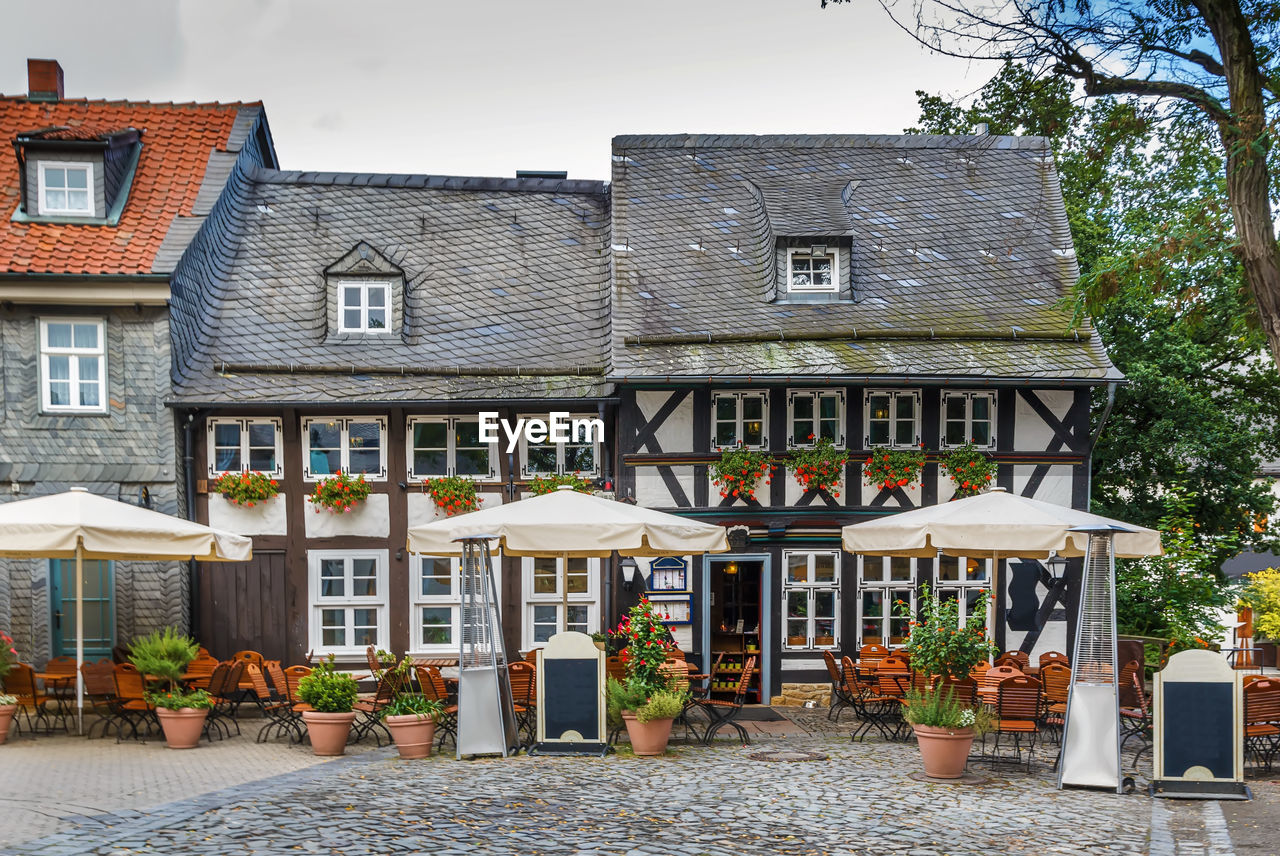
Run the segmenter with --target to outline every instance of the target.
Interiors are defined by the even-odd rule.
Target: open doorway
[[[755,670],[747,684],[746,702],[750,704],[769,703],[768,653],[772,644],[770,595],[768,582],[770,561],[767,555],[707,556],[704,577],[703,649],[706,669],[712,669],[711,697],[732,698],[741,682],[747,661],[755,657]]]

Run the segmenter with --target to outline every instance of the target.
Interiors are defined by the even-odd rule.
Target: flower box
[[[407,511],[408,523],[410,527],[430,522],[434,520],[443,519],[447,516],[441,509],[437,508],[430,495],[419,492],[415,493],[411,490],[407,495]],[[481,509],[502,504],[503,496],[499,493],[478,493]]]
[[[287,535],[287,496],[282,493],[249,507],[243,504],[236,505],[219,494],[209,493],[209,526],[246,536]]]
[[[304,517],[306,538],[323,538],[349,536],[376,537],[389,537],[389,499],[388,494],[369,494],[367,499],[359,503],[349,512],[336,513],[326,508],[315,508],[309,501]]]

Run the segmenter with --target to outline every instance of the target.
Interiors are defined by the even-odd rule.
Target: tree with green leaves
[[[1077,82],[1085,95],[1103,99],[1134,97],[1167,110],[1164,117],[1204,127],[1217,141],[1217,200],[1225,205],[1212,216],[1225,218],[1232,226],[1231,254],[1252,297],[1257,321],[1268,341],[1273,362],[1280,365],[1280,247],[1276,240],[1272,201],[1274,197],[1273,134],[1280,112],[1280,3],[1273,0],[1117,0],[1062,2],[1035,0],[878,0],[894,22],[928,48],[947,55],[981,59],[1011,59],[1037,79],[1052,76]],[[852,0],[821,0],[822,5],[847,3]],[[1146,108],[1127,105],[1139,116]]]

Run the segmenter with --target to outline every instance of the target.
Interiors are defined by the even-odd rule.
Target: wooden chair
[[[1038,659],[1038,666],[1042,669],[1050,663],[1054,663],[1069,667],[1069,659],[1066,654],[1055,651],[1049,651],[1040,655]]]
[[[92,738],[94,729],[101,724],[103,729],[102,736],[106,735],[108,729],[114,726],[119,734],[122,718],[118,705],[120,701],[116,693],[115,674],[115,664],[105,659],[94,663],[83,663],[81,669],[86,704],[100,717],[91,723],[86,731],[87,737]]]
[[[382,747],[381,738],[384,734],[390,743],[393,739],[383,720],[383,711],[397,696],[401,690],[401,677],[388,671],[379,671],[374,695],[357,699],[354,708],[358,715],[351,730],[351,742],[358,742],[370,734],[374,735],[377,746]]]
[[[44,672],[64,676],[69,680],[61,681],[55,684],[46,681],[46,693],[64,700],[75,698],[75,689],[76,659],[71,656],[56,656],[47,661]]]
[[[894,653],[880,660],[877,666],[877,674],[881,673],[894,674],[909,674],[911,670],[909,660],[903,657],[898,653]]]
[[[262,667],[250,662],[244,667],[254,688],[254,699],[259,709],[268,722],[258,733],[255,742],[265,742],[273,730],[283,734],[285,723],[291,712],[291,705],[286,697],[278,695],[267,682],[267,677]]]
[[[1135,676],[1140,675],[1140,666],[1136,660],[1131,660],[1122,666],[1117,687],[1120,707],[1134,707],[1138,703],[1134,692]]]
[[[1026,652],[1020,651],[1007,651],[997,657],[995,661],[996,666],[1010,665],[1018,669],[1018,671],[1025,674],[1029,666],[1029,656]]]
[[[456,747],[457,733],[457,720],[459,709],[455,699],[451,698],[444,680],[438,667],[430,666],[417,666],[415,670],[419,685],[424,696],[439,701],[445,706],[437,724],[437,747],[443,747],[445,736],[450,737]]]
[[[1039,676],[1043,690],[1043,706],[1041,723],[1049,731],[1055,742],[1060,743],[1062,730],[1065,723],[1066,710],[1072,671],[1060,661],[1052,660],[1041,666]]]
[[[146,690],[144,677],[131,663],[115,664],[114,675],[120,715],[131,725],[131,737],[137,738],[149,735],[153,725],[158,729],[159,725],[152,705],[146,701]],[[118,729],[117,743],[123,738],[122,729]],[[139,726],[146,726],[145,732],[140,736]]]
[[[1244,746],[1246,759],[1251,756],[1269,772],[1280,744],[1280,680],[1269,677],[1249,683],[1244,689]]]
[[[993,668],[993,663],[985,660],[976,665],[970,670],[969,675],[974,681],[974,682],[980,686],[984,677],[989,669]]]
[[[978,697],[985,703],[994,704],[996,700],[998,686],[1005,679],[1024,674],[1014,666],[994,666],[985,672],[977,690]]]
[[[518,732],[524,736],[526,745],[532,744],[536,738],[536,721],[534,717],[536,701],[536,667],[527,661],[516,661],[508,665],[509,678],[512,694],[514,712],[516,717]]]
[[[208,690],[212,703],[205,725],[205,732],[207,736],[211,729],[217,729],[221,737],[230,736],[230,728],[227,723],[233,726],[238,736],[241,732],[235,716],[239,704],[240,686],[242,680],[249,680],[252,687],[252,680],[244,678],[246,660],[234,660],[224,663],[220,663],[211,676]]]
[[[240,692],[236,696],[233,709],[237,710],[241,701],[252,693],[252,683],[247,673],[242,669],[238,688]],[[264,658],[259,652],[248,650],[241,650],[232,655],[231,661],[238,661],[244,663],[253,663],[259,666],[263,664]]]
[[[880,644],[870,643],[862,646],[859,650],[858,659],[858,663],[864,665],[872,663],[876,663],[890,655],[890,649]]]
[[[990,760],[994,763],[1000,760],[1000,750],[1002,739],[1005,735],[1012,735],[1015,762],[1020,763],[1024,741],[1027,750],[1026,769],[1030,771],[1038,731],[1041,705],[1041,684],[1037,679],[1023,674],[1018,674],[1003,679],[997,686],[996,712],[992,724],[991,732],[995,737]],[[983,738],[983,755],[986,749],[986,734]]]
[[[827,717],[829,721],[838,722],[843,709],[852,707],[852,702],[840,666],[831,650],[824,650],[823,655],[830,682],[830,696],[829,709]]]
[[[189,689],[208,689],[210,678],[219,661],[207,654],[199,655],[187,665],[185,683]]]
[[[1259,680],[1263,680],[1268,678],[1268,676],[1264,674],[1248,674],[1242,676],[1242,686],[1248,686],[1249,684]]]
[[[301,742],[305,731],[300,712],[296,707],[300,699],[297,698],[295,690],[291,689],[288,678],[279,660],[265,661],[265,670],[273,685],[276,697],[286,702],[286,706],[279,714],[279,720],[273,727],[280,733],[289,732],[291,742]]]
[[[1151,746],[1152,713],[1144,687],[1141,668],[1128,671],[1130,686],[1129,691],[1120,693],[1120,706],[1119,711],[1122,736],[1120,746],[1121,754],[1125,745],[1130,739],[1137,737],[1142,743],[1135,753],[1133,763],[1136,768],[1138,758]]]
[[[755,670],[756,656],[748,656],[746,660],[732,700],[703,699],[697,705],[708,717],[709,723],[701,742],[709,745],[717,731],[726,726],[734,728],[740,736],[743,745],[749,745],[750,741],[746,731],[736,720],[742,709]]]
[[[5,693],[17,697],[18,710],[14,717],[14,721],[19,724],[19,734],[21,730],[19,715],[25,715],[28,729],[35,733],[39,730],[48,735],[54,730],[53,719],[46,707],[50,696],[37,686],[34,670],[30,665],[22,663],[14,663],[4,680]],[[33,723],[33,712],[35,719]]]
[[[616,679],[620,682],[625,682],[626,678],[626,668],[620,657],[615,655],[606,657],[606,669],[607,677]]]
[[[971,707],[977,702],[977,683],[969,676],[956,677],[948,674],[942,677],[943,685],[952,697],[960,704],[965,707]]]

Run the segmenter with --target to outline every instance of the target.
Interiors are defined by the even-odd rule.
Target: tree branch
[[[1142,96],[1169,97],[1187,101],[1199,108],[1215,121],[1221,123],[1230,121],[1230,113],[1218,100],[1202,89],[1192,85],[1178,82],[1158,80],[1146,80],[1100,76],[1094,76],[1084,82],[1087,94],[1096,96],[1120,94],[1130,94]]]

